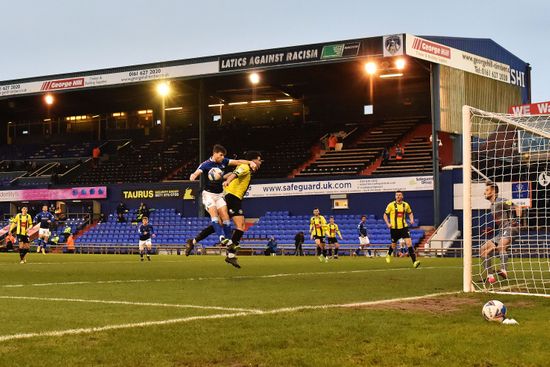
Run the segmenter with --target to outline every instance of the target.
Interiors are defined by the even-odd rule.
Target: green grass
[[[10,339],[0,342],[0,366],[85,366],[94,365],[117,366],[453,366],[546,366],[550,357],[547,345],[550,299],[545,298],[480,294],[454,294],[416,301],[349,307],[285,309],[294,307],[357,303],[457,291],[461,289],[462,268],[459,259],[423,259],[420,269],[413,269],[409,259],[398,259],[389,265],[382,259],[344,258],[324,264],[313,257],[241,257],[242,269],[234,269],[217,256],[190,257],[170,256],[154,256],[152,262],[141,263],[136,256],[114,255],[30,255],[27,265],[18,264],[16,254],[2,254],[0,258],[0,306],[2,310],[0,338],[21,333],[36,333],[179,319],[173,323],[141,326],[57,336],[37,335],[21,339]],[[520,322],[520,326],[507,326],[485,322],[480,314],[482,304],[492,298],[500,299],[508,306],[510,315]],[[234,316],[239,311],[201,308],[171,307],[169,305],[191,305],[260,310]],[[150,304],[146,305],[78,302],[73,300],[121,301]],[[184,320],[189,317],[211,315],[231,316],[227,318]],[[9,297],[34,297],[40,299],[22,299]]]

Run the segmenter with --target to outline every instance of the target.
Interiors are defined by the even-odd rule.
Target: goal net
[[[464,291],[482,291],[527,294],[550,296],[550,164],[550,115],[518,116],[491,113],[464,106],[463,111],[463,179]]]

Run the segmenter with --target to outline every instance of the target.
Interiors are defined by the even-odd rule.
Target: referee
[[[404,196],[400,190],[395,193],[395,201],[390,202],[387,206],[384,215],[384,219],[390,231],[391,237],[391,243],[386,256],[386,262],[391,263],[391,255],[394,250],[399,239],[403,238],[408,248],[409,254],[413,263],[413,268],[418,268],[420,262],[416,260],[416,255],[412,243],[406,219],[406,215],[408,215],[411,225],[414,221],[414,216],[409,204],[403,200]]]

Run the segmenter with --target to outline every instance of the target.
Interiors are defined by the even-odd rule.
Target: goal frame
[[[516,121],[503,114],[497,114],[488,112],[466,105],[462,106],[462,145],[463,165],[462,163],[463,183],[463,249],[463,292],[474,292],[474,287],[472,281],[472,256],[473,252],[472,227],[472,204],[471,199],[472,165],[472,139],[471,135],[472,131],[471,127],[472,117],[472,113],[486,118],[490,120],[502,122],[509,124],[543,137],[550,139],[550,132],[547,132],[534,129],[530,126],[519,121]],[[506,294],[514,294],[511,292],[506,292]]]

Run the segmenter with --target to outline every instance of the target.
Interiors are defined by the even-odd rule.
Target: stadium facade
[[[149,118],[146,126],[137,124],[147,134],[165,136],[178,124],[194,131],[200,161],[209,153],[205,137],[212,122],[229,120],[239,115],[245,123],[261,115],[287,115],[303,123],[314,121],[372,122],[378,120],[418,118],[428,122],[431,128],[432,156],[432,172],[427,175],[384,176],[370,180],[368,176],[282,178],[258,181],[252,188],[246,210],[252,216],[260,216],[266,208],[304,213],[317,205],[327,212],[334,209],[334,203],[342,194],[349,199],[349,210],[359,213],[366,211],[379,213],[398,187],[409,191],[408,200],[430,202],[415,209],[426,223],[436,223],[453,210],[453,183],[461,180],[452,172],[440,173],[440,167],[460,163],[461,107],[466,104],[492,112],[507,112],[510,106],[530,102],[530,65],[489,39],[465,38],[395,34],[389,35],[221,55],[6,81],[0,82],[0,139],[7,144],[43,141],[45,136],[64,135],[69,139],[74,132],[89,133],[90,139],[101,140],[123,136],[130,122],[119,117],[144,111]],[[157,207],[175,205],[166,197],[156,197],[155,190],[167,190],[183,200],[187,187],[196,190],[195,184],[173,182],[166,183],[110,185],[102,210],[108,214],[119,200],[145,200]],[[169,81],[176,92],[170,99],[158,98],[153,87],[160,81]],[[249,112],[252,101],[280,102],[270,110]],[[198,204],[191,199],[176,203],[184,213],[198,213]],[[252,72],[260,73],[262,80],[258,87],[249,86],[248,75]],[[366,62],[375,63],[377,72],[370,76],[364,71]],[[57,102],[45,107],[42,96],[52,94]],[[405,68],[396,67],[394,61],[399,58],[406,60]],[[67,187],[49,182],[47,188]],[[289,196],[296,196],[294,201],[285,200]]]

